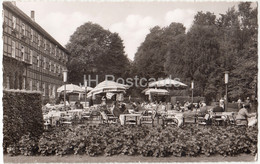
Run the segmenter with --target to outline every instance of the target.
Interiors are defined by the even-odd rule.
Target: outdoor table
[[[137,122],[138,126],[140,123],[140,117],[142,116],[141,113],[138,113],[134,114],[121,114],[119,117],[120,123],[121,125],[125,125],[126,123],[127,118],[131,118],[134,117]]]

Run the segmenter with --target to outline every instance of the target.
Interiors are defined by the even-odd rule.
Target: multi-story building
[[[63,84],[62,70],[66,68],[66,64],[68,60],[68,56],[69,52],[39,25],[35,22],[34,15],[34,11],[31,11],[31,17],[28,16],[14,4],[10,2],[3,2],[3,66],[3,87],[7,89],[21,89],[42,91],[43,99],[57,96],[56,89]]]

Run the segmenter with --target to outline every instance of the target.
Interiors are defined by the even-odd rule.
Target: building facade
[[[54,98],[57,97],[56,89],[63,84],[63,79],[62,72],[64,68],[65,70],[68,59],[69,52],[39,25],[34,21],[34,11],[31,12],[31,17],[28,16],[11,2],[3,2],[3,11],[2,15],[3,19],[3,89],[20,89],[41,91],[44,99]]]

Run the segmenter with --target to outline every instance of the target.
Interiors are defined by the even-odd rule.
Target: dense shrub
[[[18,143],[22,136],[26,135],[30,135],[30,137],[38,137],[42,135],[43,129],[43,117],[41,109],[41,94],[38,92],[33,92],[13,90],[4,90],[3,93],[3,143],[4,151],[6,152],[8,147],[10,146],[9,150],[16,150],[15,146],[20,144]]]
[[[56,155],[79,154],[85,154],[91,156],[98,156],[102,155],[109,156],[122,154],[127,155],[138,155],[155,157],[180,156],[194,156],[204,155],[208,156],[217,154],[225,156],[233,156],[245,153],[255,155],[257,152],[257,135],[258,131],[257,127],[251,128],[231,126],[230,127],[214,126],[205,127],[193,125],[188,125],[183,128],[169,127],[160,127],[132,126],[108,125],[100,125],[98,126],[90,126],[82,127],[78,126],[63,128],[65,127],[58,127],[52,130],[53,131],[44,132],[39,141],[37,149],[35,146],[35,142],[33,141],[27,144],[28,148],[25,148],[26,144],[18,145],[13,145],[12,149],[10,149],[10,154],[14,155],[18,154],[16,150],[22,150],[27,153],[22,153],[20,154],[30,155],[35,154],[35,150],[38,150],[38,153],[42,155]],[[25,136],[24,141],[29,136]]]

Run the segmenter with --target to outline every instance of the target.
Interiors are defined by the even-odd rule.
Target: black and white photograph
[[[2,109],[0,113],[2,120],[1,154],[3,163],[181,163],[222,162],[244,162],[257,163],[258,157],[258,2],[253,0],[249,1],[216,1],[132,0],[46,0],[42,1],[22,0],[2,1],[2,55],[1,102]]]

